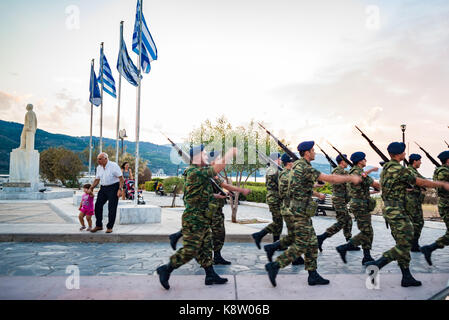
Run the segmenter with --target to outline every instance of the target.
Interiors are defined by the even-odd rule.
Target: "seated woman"
[[[132,175],[132,171],[129,167],[129,163],[128,162],[124,162],[121,167],[124,179],[125,179],[125,183],[126,185],[126,180],[134,180],[133,173]],[[122,192],[122,200],[125,200],[125,192]]]

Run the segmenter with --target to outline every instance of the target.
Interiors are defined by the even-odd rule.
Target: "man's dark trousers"
[[[96,199],[95,207],[96,227],[103,227],[102,221],[103,217],[103,208],[104,204],[108,201],[108,221],[107,228],[112,229],[114,225],[116,217],[116,213],[119,199],[117,196],[117,193],[120,185],[117,181],[117,183],[107,186],[101,186],[100,190],[97,196],[97,201]]]

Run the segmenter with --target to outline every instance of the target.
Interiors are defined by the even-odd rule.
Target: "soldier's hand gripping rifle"
[[[299,160],[295,153],[294,153],[288,148],[276,137],[261,124],[259,123],[257,124],[268,133],[276,142],[280,148],[281,148],[295,161]]]
[[[184,162],[191,164],[192,164],[192,158],[185,152],[167,136],[161,132],[168,140],[172,145],[174,149],[178,152],[178,155],[182,158]],[[210,181],[214,190],[214,192],[218,193],[224,196],[225,196],[229,195],[217,184],[213,178],[210,178]],[[229,194],[234,198],[234,194],[230,191],[229,190]]]
[[[327,142],[340,156],[349,166],[354,167],[354,164],[335,147],[328,141]]]
[[[316,144],[317,146],[325,156],[328,161],[333,168],[336,168],[337,166],[337,165],[329,156],[318,144]]]
[[[423,148],[416,142],[414,143],[425,153],[428,158],[436,167],[440,167],[442,165],[437,161]]]
[[[280,171],[281,171],[284,169],[279,165],[273,160],[269,157],[264,154],[263,152],[259,152],[257,149],[256,152],[260,159],[263,163],[269,164],[273,166],[279,170]]]
[[[377,147],[373,142],[373,141],[368,138],[357,126],[355,126],[356,128],[368,142],[371,147],[382,159],[384,163],[380,165],[382,165],[382,167],[385,163],[390,161]],[[407,165],[409,164],[407,160],[405,158],[404,160],[405,164]]]

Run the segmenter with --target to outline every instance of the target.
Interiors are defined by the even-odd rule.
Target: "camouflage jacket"
[[[416,185],[415,185],[412,191],[407,191],[407,196],[411,196],[417,198],[423,197],[422,196],[422,192],[425,191],[425,188],[420,187]],[[409,164],[408,168],[414,177],[417,178],[425,179],[417,170],[417,169],[410,165]]]
[[[280,200],[279,195],[279,171],[278,169],[273,167],[274,166],[270,166],[267,171],[266,174],[266,183],[267,193],[266,200],[267,204],[275,203],[279,203]]]
[[[320,176],[321,172],[312,167],[312,165],[308,161],[303,158],[295,161],[291,170],[291,178],[290,187],[287,193],[287,195],[292,201],[306,203],[311,200],[313,192],[313,187],[319,176]]]
[[[391,160],[383,165],[383,169],[381,175],[380,183],[382,188],[382,198],[384,201],[394,201],[405,202],[406,190],[411,184],[412,186],[416,185],[416,177],[412,174],[410,170],[401,165],[397,160]],[[389,204],[385,204],[386,206]]]
[[[217,208],[223,208],[226,203],[226,199],[218,199],[214,197],[212,201],[216,204]],[[221,186],[221,185],[224,181],[225,180],[218,175],[213,178],[218,185]]]
[[[348,188],[346,183],[343,183],[339,184],[333,184],[332,187],[333,196],[336,197],[346,199],[347,197],[347,188]],[[345,175],[347,175],[348,174],[346,170],[339,166],[337,166],[332,172],[332,174]]]
[[[200,167],[196,165],[190,165],[185,171],[185,180],[184,195],[185,211],[183,212],[198,213],[205,212],[208,208],[210,202],[214,201],[213,194],[213,188],[210,179],[217,175],[211,166]]]
[[[369,200],[370,198],[370,187],[373,183],[374,181],[370,176],[362,174],[364,173],[363,169],[358,166],[354,166],[349,172],[349,174],[357,175],[362,177],[362,181],[360,184],[356,185],[352,184],[353,183],[348,183],[348,192],[350,199]]]
[[[288,209],[290,205],[290,199],[287,193],[288,193],[288,187],[290,176],[291,170],[284,168],[284,170],[283,171],[279,173],[279,197],[281,202],[282,200],[283,208]]]
[[[448,165],[444,165],[437,168],[434,173],[433,180],[436,181],[444,181],[449,182],[449,167]],[[445,206],[443,207],[449,206],[449,191],[448,191],[443,188],[438,188],[439,204],[441,206]]]

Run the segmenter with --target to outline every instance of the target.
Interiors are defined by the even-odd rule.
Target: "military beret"
[[[444,163],[448,158],[449,160],[449,151],[443,151],[445,152],[441,152],[438,156],[438,158]]]
[[[293,159],[286,153],[284,153],[281,158],[281,160],[284,164],[285,163],[293,162]]]
[[[336,158],[336,162],[339,163],[344,160],[339,154]],[[346,158],[347,158],[347,155],[345,154],[342,155]]]
[[[274,153],[271,153],[269,157],[271,158],[269,159],[275,160],[279,159],[281,157],[280,153],[276,152],[272,152]]]
[[[190,148],[190,156],[193,157],[199,153],[203,151],[204,151],[204,145],[202,144],[200,145],[198,145]]]
[[[314,146],[314,141],[304,141],[298,145],[297,150],[301,152],[302,151],[306,151],[311,150]]]
[[[364,160],[366,158],[366,154],[363,152],[356,152],[351,155],[350,160],[355,164],[362,160]]]
[[[411,154],[409,157],[409,162],[416,161],[420,160],[422,158],[421,155],[417,154]]]
[[[400,142],[392,142],[394,143],[390,143],[387,149],[387,151],[391,154],[396,155],[401,154],[405,151],[406,147],[406,146],[404,143]]]

